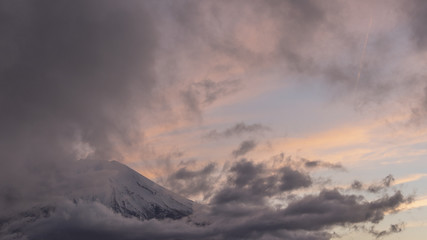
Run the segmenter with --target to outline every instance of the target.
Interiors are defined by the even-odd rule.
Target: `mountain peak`
[[[63,195],[75,201],[81,200],[94,201],[98,202],[127,217],[135,217],[142,220],[155,218],[159,219],[168,218],[177,219],[188,215],[192,213],[193,202],[160,186],[122,163],[114,161],[79,160],[74,164],[69,178],[64,181],[68,186],[64,186],[65,191]]]

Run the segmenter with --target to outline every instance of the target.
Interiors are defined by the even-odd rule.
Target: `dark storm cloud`
[[[156,45],[156,32],[140,1],[82,1],[43,0],[41,1],[1,1],[0,6],[0,29],[2,33],[0,39],[0,70],[0,157],[0,189],[1,193],[0,206],[18,204],[21,200],[34,201],[34,190],[41,196],[66,168],[67,160],[75,160],[77,152],[85,149],[74,150],[75,145],[81,144],[94,151],[91,158],[109,159],[113,158],[120,159],[120,155],[115,150],[115,144],[129,145],[134,139],[141,139],[141,133],[135,125],[139,108],[149,103],[151,91],[155,83],[152,69],[154,52]]]
[[[399,192],[397,192],[391,196],[386,196],[370,202],[365,202],[359,200],[364,198],[356,195],[344,195],[336,190],[324,190],[318,194],[320,195],[312,195],[308,196],[289,204],[287,208],[283,210],[283,215],[290,217],[292,216],[295,221],[291,224],[290,228],[300,228],[308,230],[320,230],[324,225],[351,223],[364,222],[369,221],[367,222],[377,223],[384,218],[385,212],[396,209],[399,205],[409,201]]]
[[[267,207],[261,208],[247,208],[244,215],[215,215],[202,213],[193,218],[171,221],[150,220],[141,222],[135,219],[125,218],[112,212],[100,204],[82,202],[78,204],[68,202],[52,210],[36,221],[16,221],[2,227],[2,231],[9,230],[5,236],[20,239],[28,237],[32,239],[43,238],[48,235],[52,239],[91,239],[95,238],[112,239],[261,239],[312,239],[316,240],[325,239],[331,239],[332,235],[326,231],[333,226],[355,223],[371,222],[376,223],[384,217],[384,213],[394,209],[407,201],[399,192],[370,202],[357,195],[344,195],[335,190],[325,190],[316,195],[309,195],[298,200],[293,201],[285,208],[281,210],[275,210]],[[386,232],[400,232],[399,224]],[[370,230],[375,236],[382,235],[382,231]],[[32,214],[26,220],[34,219]]]
[[[194,196],[198,194],[203,194],[203,198],[208,198],[211,196],[211,192],[215,184],[215,178],[213,174],[216,169],[216,164],[211,163],[199,170],[188,170],[186,166],[179,169],[168,177],[166,184],[168,186],[176,192],[188,197]]]
[[[312,182],[311,178],[308,174],[304,174],[296,170],[292,169],[289,167],[285,167],[280,170],[281,174],[282,173],[280,189],[284,191],[288,191],[300,188],[308,187],[311,186]]]
[[[289,191],[303,187],[308,186],[307,180],[311,183],[311,179],[306,175],[295,170],[290,170],[283,169],[270,172],[263,164],[256,164],[243,158],[234,164],[229,168],[223,169],[221,174],[215,174],[216,168],[214,164],[209,164],[198,170],[189,170],[185,167],[181,168],[169,176],[166,183],[170,188],[187,196],[194,196],[198,194],[203,194],[203,198],[207,200],[212,197],[211,201],[220,204],[225,204],[229,202],[252,203],[262,203],[268,197],[276,194],[279,192]],[[221,175],[227,176],[227,186],[220,189],[215,192],[215,185],[220,179]],[[298,180],[304,180],[301,182]]]
[[[242,187],[246,185],[251,181],[257,178],[258,175],[264,171],[264,166],[261,164],[255,164],[251,161],[247,161],[246,159],[242,159],[230,168],[230,172],[234,174],[235,178],[233,179],[233,183],[238,187]]]
[[[244,155],[249,152],[253,150],[257,145],[257,143],[255,141],[251,140],[246,140],[241,143],[237,149],[233,150],[232,155],[237,158],[238,157]]]
[[[262,164],[255,164],[251,161],[243,159],[233,165],[228,171],[228,184],[214,195],[211,201],[212,202],[219,205],[225,204],[230,202],[237,203],[261,203],[276,190],[277,177],[273,176],[265,176],[266,167]]]
[[[271,129],[270,128],[261,124],[253,124],[247,125],[243,122],[240,122],[233,126],[222,131],[218,132],[217,130],[213,130],[208,133],[205,137],[207,138],[216,139],[225,137],[240,136],[244,134],[251,133],[261,133],[265,131],[269,131]]]
[[[309,174],[287,167],[275,171],[268,168],[263,164],[255,164],[254,162],[243,159],[230,167],[226,184],[212,197],[210,204],[211,209],[209,213],[212,217],[234,222],[223,233],[223,239],[268,239],[273,236],[278,238],[303,239],[331,239],[332,235],[327,230],[334,226],[339,226],[358,223],[371,224],[371,228],[364,230],[377,237],[401,231],[394,227],[402,225],[393,225],[395,230],[375,230],[374,226],[384,218],[386,212],[394,211],[403,204],[411,202],[411,198],[404,197],[402,193],[398,191],[390,195],[381,196],[369,201],[362,195],[345,194],[336,189],[323,189],[317,194],[312,194],[301,197],[288,198],[288,205],[275,211],[268,205],[269,199],[281,196],[288,196],[294,190],[311,186],[312,182]],[[391,185],[391,179],[388,175],[381,183],[385,185]]]
[[[243,159],[234,164],[228,171],[228,176],[227,185],[215,194],[211,202],[219,205],[231,203],[259,204],[265,202],[269,197],[293,191],[302,188],[310,187],[312,184],[312,179],[308,174],[291,168],[292,167],[284,167],[277,170],[268,169],[263,163],[255,164],[254,162]]]

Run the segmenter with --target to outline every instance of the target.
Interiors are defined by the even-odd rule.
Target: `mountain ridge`
[[[29,219],[49,216],[61,203],[69,201],[77,205],[81,202],[93,202],[101,204],[116,213],[120,214],[125,217],[132,217],[142,220],[171,218],[172,219],[178,219],[190,215],[193,211],[193,201],[185,198],[159,185],[127,166],[117,161],[87,160],[80,160],[71,163],[56,177],[52,184],[46,186],[42,186],[43,189],[47,188],[50,190],[41,192],[40,196],[41,200],[32,205],[28,205],[24,211],[10,213],[1,217],[0,222],[4,223],[12,219],[18,219],[24,217]]]
[[[96,201],[108,207],[117,213],[119,213],[126,217],[135,217],[141,220],[154,218],[159,219],[168,218],[177,219],[192,214],[193,202],[155,183],[124,164],[114,161],[79,160],[73,170],[77,175],[75,184],[82,187],[76,191],[70,192],[69,198]],[[74,185],[72,180],[69,184]]]

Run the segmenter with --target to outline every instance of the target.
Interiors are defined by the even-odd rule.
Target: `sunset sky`
[[[118,160],[163,186],[201,204],[213,204],[238,167],[247,163],[262,167],[265,176],[290,167],[310,175],[313,183],[296,190],[292,196],[268,196],[267,206],[284,206],[291,200],[318,193],[325,189],[338,189],[344,194],[358,193],[370,201],[399,192],[412,199],[385,213],[385,218],[371,229],[371,225],[353,227],[336,225],[327,228],[333,239],[375,239],[375,235],[388,239],[425,240],[427,219],[427,2],[419,0],[348,1],[344,0],[311,1],[307,0],[201,1],[159,1],[42,1],[38,4],[30,1],[0,1],[0,15],[7,21],[0,21],[0,77],[0,124],[0,181],[13,190],[2,190],[2,205],[11,191],[27,200],[32,197],[22,180],[26,176],[38,183],[50,181],[53,172],[70,162],[91,159]],[[404,227],[402,232],[381,235],[377,234],[395,224]],[[393,180],[386,184],[388,175],[393,175]]]

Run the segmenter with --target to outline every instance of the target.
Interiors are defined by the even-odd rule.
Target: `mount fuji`
[[[152,219],[152,218],[161,219],[166,218],[179,219],[192,213],[193,202],[177,194],[162,187],[123,164],[116,161],[106,161],[82,160],[76,162],[71,168],[67,178],[55,187],[63,195],[77,203],[81,200],[98,202],[118,213],[126,217],[135,217],[141,220]]]
[[[32,206],[27,206],[27,210],[7,216],[0,217],[0,234],[5,226],[9,226],[11,222],[22,221],[32,222],[50,216],[62,202],[66,201],[76,205],[91,203],[105,206],[112,211],[125,217],[129,217],[136,218],[140,220],[159,219],[178,219],[190,215],[193,211],[193,202],[173,192],[168,190],[157,184],[125,165],[116,161],[79,160],[71,163],[56,176],[54,183],[44,187],[50,189],[44,194],[40,194],[42,200]]]

